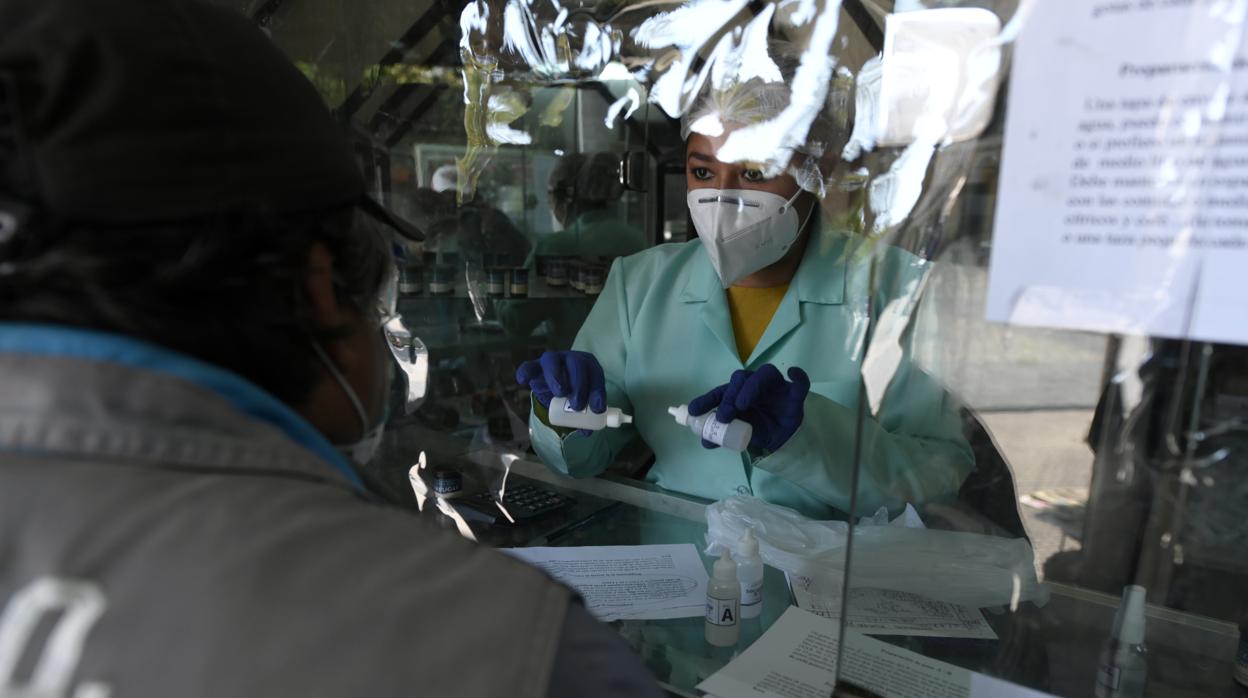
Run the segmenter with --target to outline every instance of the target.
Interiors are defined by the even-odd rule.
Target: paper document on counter
[[[556,579],[574,589],[584,597],[587,609],[599,619],[605,622],[621,619],[658,619],[696,617],[704,614],[708,575],[696,547],[691,544],[666,545],[511,548],[502,551],[542,569]]]
[[[941,601],[905,591],[850,586],[848,628],[858,632],[871,635],[896,635],[982,639],[998,639],[979,609]],[[822,588],[818,581],[808,577],[787,575],[797,607],[826,618],[837,619],[841,616],[841,593],[839,588]]]
[[[825,698],[832,693],[835,681],[839,631],[838,623],[791,606],[761,638],[721,670],[698,685],[699,689],[718,698]],[[844,680],[889,698],[1039,698],[1046,695],[921,655],[854,632],[847,632]]]

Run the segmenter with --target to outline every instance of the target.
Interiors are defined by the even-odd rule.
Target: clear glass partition
[[[370,2],[252,3],[246,7],[356,134],[359,158],[383,201],[426,233],[425,243],[397,245],[402,314],[428,371],[394,388],[424,394],[418,411],[392,415],[384,450],[367,475],[389,500],[420,509],[481,542],[502,547],[695,544],[712,579],[716,555],[749,558],[748,529],[764,563],[761,613],[741,620],[731,642],[710,642],[705,617],[610,618],[672,693],[731,692],[734,683],[708,682],[736,657],[775,657],[771,672],[746,685],[762,695],[837,695],[1004,695],[1025,688],[1063,696],[1191,695],[1236,695],[1232,673],[1248,578],[1241,437],[1248,390],[1238,332],[1190,311],[1204,278],[1218,290],[1203,312],[1236,316],[1234,273],[1215,261],[1194,264],[1203,249],[1231,250],[1235,223],[1235,162],[1213,163],[1236,147],[1238,3],[1029,3],[1012,0],[818,0],[560,3],[554,1]],[[1077,28],[1116,21],[1156,29],[1158,6],[1210,6],[1175,18],[1188,49],[1211,36],[1201,96],[1158,82],[1149,107],[1138,94],[1097,92],[1089,76],[1120,54],[1118,77],[1175,78],[1177,65],[1108,41],[1099,55]],[[617,424],[577,433],[576,407],[619,409]],[[1118,276],[1135,284],[1126,305],[1106,301]],[[1207,203],[1228,219],[1205,227],[1193,222]],[[1112,253],[1152,246],[1161,256],[1145,261]],[[1068,255],[1072,272],[1044,275]],[[1221,244],[1196,234],[1222,226]]]

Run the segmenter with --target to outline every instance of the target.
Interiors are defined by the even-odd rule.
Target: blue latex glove
[[[715,410],[717,420],[724,424],[738,418],[752,425],[750,447],[771,452],[779,450],[797,430],[804,418],[804,401],[810,390],[810,380],[805,371],[797,367],[788,368],[788,382],[773,364],[765,364],[755,371],[739,370],[733,373],[729,382],[714,389],[690,402],[688,408],[690,414],[699,415]],[[703,447],[716,448],[715,444],[703,440]]]
[[[604,372],[598,360],[590,353],[578,351],[547,351],[538,359],[524,362],[517,370],[516,379],[519,384],[528,387],[539,402],[548,409],[553,397],[567,397],[573,410],[580,410],[588,406],[592,412],[600,414],[606,411],[606,389]],[[588,430],[577,430],[587,436],[593,433]]]

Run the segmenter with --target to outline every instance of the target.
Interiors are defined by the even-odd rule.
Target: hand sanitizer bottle
[[[749,444],[752,434],[752,426],[747,422],[737,419],[727,424],[717,421],[714,416],[714,412],[695,416],[689,414],[687,404],[676,407],[669,407],[668,411],[679,425],[686,426],[694,433],[709,442],[737,452],[744,452]]]
[[[608,407],[603,414],[596,413],[589,409],[573,410],[567,398],[563,397],[554,397],[549,404],[548,417],[550,424],[561,427],[597,431],[607,427],[617,428],[626,424],[631,424],[633,420],[632,416],[623,413],[620,409]]]
[[[726,549],[713,566],[713,573],[707,587],[705,626],[705,636],[708,643],[718,647],[729,647],[735,645],[739,638],[740,587],[737,577],[737,566]]]
[[[1145,638],[1144,600],[1146,588],[1136,585],[1124,587],[1123,597],[1115,616],[1112,634],[1103,649],[1098,667],[1095,694],[1097,698],[1140,698],[1144,697],[1147,680],[1147,657]]]
[[[764,570],[759,551],[758,542],[751,530],[747,529],[740,543],[737,561],[737,574],[741,590],[741,618],[746,619],[758,617],[762,609]]]

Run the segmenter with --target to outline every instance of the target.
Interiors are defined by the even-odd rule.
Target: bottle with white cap
[[[668,412],[680,426],[685,426],[705,440],[733,451],[742,452],[748,447],[752,434],[752,425],[740,419],[735,419],[726,424],[715,419],[714,411],[703,415],[690,415],[687,404],[669,408]]]
[[[1095,692],[1096,698],[1143,698],[1147,681],[1147,652],[1145,644],[1145,627],[1144,604],[1146,589],[1138,584],[1124,587],[1122,600],[1115,615],[1112,633],[1102,652],[1098,668]]]
[[[626,424],[631,424],[633,420],[632,416],[625,414],[618,408],[609,407],[601,414],[594,412],[588,408],[580,410],[574,410],[566,397],[556,397],[551,400],[548,411],[548,418],[551,425],[574,429],[586,429],[592,431],[597,431],[607,427],[618,428]]]
[[[719,647],[730,647],[737,643],[740,631],[739,620],[741,591],[737,576],[737,565],[726,548],[713,566],[713,573],[708,583],[705,622],[705,635],[707,643]]]
[[[741,617],[745,619],[758,617],[762,608],[764,569],[759,552],[758,542],[751,530],[747,529],[740,542],[737,559],[737,575],[741,589]]]

